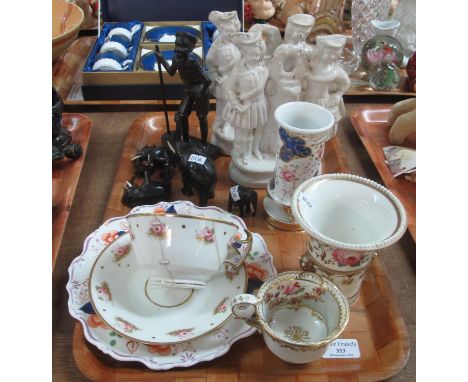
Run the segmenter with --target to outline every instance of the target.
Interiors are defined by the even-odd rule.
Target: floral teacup
[[[348,323],[350,310],[347,299],[337,287],[329,280],[313,273],[292,271],[279,274],[267,280],[261,287],[256,297],[249,294],[242,294],[235,297],[231,304],[232,313],[238,318],[245,319],[247,323],[258,328],[263,334],[263,339],[270,350],[277,356],[287,362],[300,364],[308,363],[320,358],[326,352],[328,345],[342,333]]]
[[[230,222],[203,217],[178,214],[174,215],[162,213],[151,214],[147,213],[135,213],[127,216],[132,242],[138,265],[148,267],[151,283],[170,287],[185,288],[203,288],[206,283],[220,268],[224,264],[226,268],[226,273],[236,274],[250,250],[252,242],[252,234],[246,230],[246,240],[238,240],[238,226]],[[243,247],[242,254],[239,248]]]

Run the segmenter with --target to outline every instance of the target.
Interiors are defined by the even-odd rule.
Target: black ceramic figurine
[[[199,205],[203,207],[208,205],[208,199],[214,198],[214,192],[217,180],[216,168],[213,160],[205,154],[205,151],[194,145],[183,145],[179,151],[179,158],[183,184],[182,191],[184,195],[191,196],[194,194],[194,190],[198,193],[199,199]]]
[[[62,128],[62,113],[64,105],[62,99],[54,88],[52,88],[52,160],[60,160],[66,157],[75,159],[80,157],[82,154],[82,147],[78,144],[71,144],[72,136],[70,132],[66,128]]]
[[[144,178],[144,183],[139,187],[134,185],[134,182],[127,182],[127,186],[124,191],[122,199],[123,204],[131,208],[141,205],[154,204],[158,203],[162,201],[168,200],[171,186],[170,180],[166,179],[158,180],[150,180],[149,174],[145,171]]]
[[[247,188],[240,185],[235,186],[231,187],[229,194],[228,207],[228,211],[231,212],[233,211],[233,207],[237,206],[239,209],[239,216],[244,217],[246,211],[248,215],[255,216],[257,209],[258,196],[256,191],[252,189]],[[252,208],[252,214],[251,211],[251,206]]]
[[[179,152],[179,143],[190,143],[201,146],[207,155],[214,159],[219,155],[220,149],[214,145],[208,144],[208,120],[210,92],[209,87],[211,83],[207,73],[194,56],[192,52],[197,41],[196,37],[189,33],[185,32],[177,32],[175,42],[174,55],[171,65],[166,61],[157,48],[155,52],[158,62],[162,64],[169,75],[173,76],[178,72],[185,86],[184,95],[180,103],[175,116],[176,127],[175,138],[173,142]],[[193,108],[198,118],[201,134],[201,140],[189,136],[189,125],[188,120]],[[162,141],[172,138],[165,136]],[[165,85],[161,82],[162,87]]]

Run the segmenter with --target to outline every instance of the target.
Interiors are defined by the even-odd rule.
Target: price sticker
[[[308,208],[312,209],[313,205],[312,201],[307,194],[306,194],[302,192],[299,195],[299,201],[301,201],[305,203],[306,204]]]
[[[203,165],[205,162],[207,158],[203,156],[195,154],[191,154],[188,161],[191,162],[197,163]]]
[[[235,201],[239,201],[241,199],[239,195],[238,190],[239,186],[237,185],[230,188],[230,194],[233,200]]]
[[[323,356],[323,358],[360,358],[360,351],[357,339],[336,339],[330,344],[327,350]]]

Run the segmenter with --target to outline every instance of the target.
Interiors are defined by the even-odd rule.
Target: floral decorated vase
[[[307,248],[300,261],[301,269],[314,272],[329,278],[340,288],[351,304],[355,302],[358,296],[364,274],[371,261],[377,254],[377,250],[387,247],[399,240],[406,230],[406,213],[401,203],[389,190],[373,181],[352,174],[328,174],[309,179],[298,187],[293,196],[291,204],[292,212],[297,222],[309,235]]]
[[[362,64],[365,69],[369,69],[378,65],[385,61],[393,64],[399,68],[402,64],[404,56],[403,52],[403,48],[399,41],[395,37],[399,27],[400,23],[398,20],[391,20],[385,21],[373,20],[372,23],[375,32],[375,36],[366,41],[363,47],[361,56]]]

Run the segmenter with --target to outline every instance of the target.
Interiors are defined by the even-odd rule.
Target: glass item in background
[[[398,85],[400,80],[399,68],[391,62],[391,56],[386,56],[382,62],[371,69],[369,73],[369,83],[371,87],[375,90],[382,91],[387,91],[395,89]]]
[[[390,0],[353,0],[351,12],[352,16],[352,25],[353,47],[354,52],[360,55],[364,44],[366,41],[375,35],[373,27],[371,23],[372,20],[386,20],[389,12]]]
[[[395,38],[400,23],[396,20],[383,21],[373,20],[372,24],[375,30],[375,35],[366,42],[363,47],[362,50],[361,60],[364,68],[367,69],[371,68],[383,62],[385,58],[392,58],[386,61],[390,62],[399,67],[400,67],[403,61],[403,49],[400,43]]]
[[[416,0],[400,0],[396,8],[395,12],[392,16],[392,20],[393,19],[400,21],[400,26],[397,33],[395,37],[402,45],[404,54],[407,60],[416,50]]]
[[[346,47],[344,47],[341,55],[338,59],[337,62],[343,69],[349,75],[357,70],[359,66],[361,61],[360,57],[357,53],[350,49]]]
[[[408,90],[411,91],[416,92],[416,51],[410,58],[407,64],[406,69],[407,76],[406,83]]]

